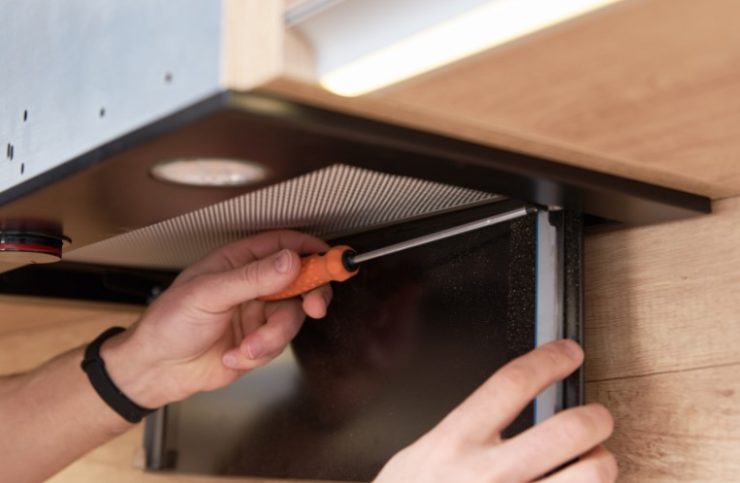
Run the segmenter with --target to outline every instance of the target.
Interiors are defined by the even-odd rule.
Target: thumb
[[[288,287],[297,276],[300,270],[300,257],[294,252],[286,248],[268,257],[229,271],[205,275],[195,280],[195,302],[200,309],[215,312],[220,312],[229,310],[239,304],[263,296],[279,292]]]

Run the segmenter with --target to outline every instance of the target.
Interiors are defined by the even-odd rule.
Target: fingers
[[[616,481],[618,473],[618,466],[615,457],[607,450],[602,446],[598,446],[579,460],[553,475],[538,481],[541,483],[610,483]]]
[[[284,230],[263,233],[234,242],[219,249],[192,265],[179,275],[173,286],[181,284],[199,275],[230,270],[262,258],[284,249],[288,249],[301,255],[325,252],[330,247],[320,239],[299,232]]]
[[[497,463],[497,470],[505,481],[529,481],[573,459],[595,447],[611,435],[613,428],[613,420],[607,409],[597,403],[584,406],[568,409],[529,429],[517,436],[495,447],[492,454]]]
[[[199,276],[191,281],[192,286],[189,295],[189,302],[195,308],[208,313],[220,313],[230,310],[238,304],[281,291],[289,285],[297,276],[300,268],[300,259],[295,252],[285,249],[279,252],[267,257],[229,271]]]
[[[323,318],[326,314],[333,295],[333,292],[330,285],[326,284],[315,289],[314,290],[303,295],[303,311],[310,317],[317,319]]]
[[[494,375],[442,421],[439,426],[442,431],[454,434],[463,439],[478,442],[483,442],[495,437],[516,418],[519,413],[541,392],[548,386],[564,378],[575,370],[583,362],[583,352],[575,342],[568,340],[561,340],[544,345],[510,362],[500,369]]]
[[[265,318],[264,303],[257,301],[253,301],[242,305],[242,306],[237,309],[237,324],[239,328],[239,337],[234,339],[236,345],[247,335],[256,330],[265,323]]]
[[[265,315],[267,319],[266,323],[245,337],[242,341],[238,341],[238,346],[226,352],[223,356],[222,360],[225,366],[235,369],[247,370],[262,366],[274,358],[281,354],[298,332],[305,317],[299,300],[293,299],[265,305]]]

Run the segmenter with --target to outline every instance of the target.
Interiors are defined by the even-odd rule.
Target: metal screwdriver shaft
[[[524,207],[488,217],[419,237],[353,256],[349,260],[354,264],[358,264],[376,258],[411,248],[479,229],[505,222],[533,213],[536,209],[532,207]]]

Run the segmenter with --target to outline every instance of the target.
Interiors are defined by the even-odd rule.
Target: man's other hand
[[[542,346],[504,366],[430,432],[392,458],[378,476],[376,483],[417,482],[488,482],[597,483],[612,482],[616,479],[617,467],[614,457],[600,444],[610,436],[613,429],[613,418],[603,406],[594,404],[568,409],[508,440],[502,439],[501,433],[531,401],[548,386],[572,373],[583,362],[583,352],[574,341],[564,340]]]

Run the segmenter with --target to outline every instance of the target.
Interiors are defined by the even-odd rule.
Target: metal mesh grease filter
[[[354,233],[391,223],[499,198],[497,195],[449,185],[337,164],[201,209],[65,253],[65,259],[71,261],[112,265],[179,269],[201,258],[212,250],[237,239],[272,229],[293,229],[325,238],[331,238],[340,234]]]

